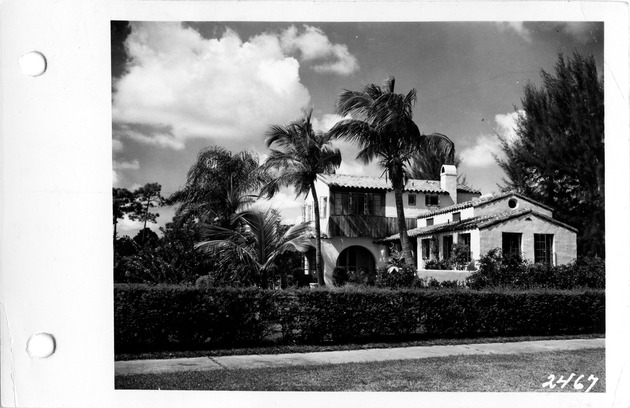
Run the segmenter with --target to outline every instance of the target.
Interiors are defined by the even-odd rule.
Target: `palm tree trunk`
[[[321,247],[321,233],[320,218],[318,198],[315,187],[314,182],[311,185],[311,191],[313,199],[315,224],[316,256],[316,271],[318,283],[321,286],[325,286],[322,254]]]
[[[414,265],[413,257],[408,236],[405,215],[404,216],[403,195],[403,191],[400,185],[403,182],[395,182],[392,179],[392,183],[394,187],[395,200],[397,215],[398,226],[401,244],[402,254],[406,264],[412,266]]]

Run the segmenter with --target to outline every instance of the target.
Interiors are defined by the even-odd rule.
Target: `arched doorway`
[[[361,246],[350,246],[342,251],[337,259],[336,267],[344,267],[348,273],[359,272],[363,271],[369,275],[373,274],[375,271],[375,259],[372,253],[367,249]]]

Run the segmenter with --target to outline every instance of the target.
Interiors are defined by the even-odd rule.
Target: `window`
[[[438,197],[438,195],[425,195],[425,205],[428,206],[438,206],[439,202]]]
[[[470,263],[471,259],[471,253],[470,249],[471,241],[471,234],[469,233],[461,233],[459,234],[458,235],[458,244],[465,246],[468,248],[467,255],[465,261]]]
[[[422,247],[422,257],[425,261],[426,260],[430,259],[431,249],[431,240],[429,239],[424,239],[421,241]]]
[[[552,265],[553,246],[553,242],[554,238],[553,234],[534,234],[534,259],[535,263],[542,263]]]
[[[366,198],[364,193],[350,193],[351,197],[351,204],[352,208],[350,214],[354,214],[361,215],[365,214],[366,206]]]
[[[330,204],[332,215],[368,215],[385,216],[385,193],[375,192],[369,193],[357,191],[336,191],[330,196],[331,202]]]
[[[443,236],[443,259],[449,259],[451,256],[452,252],[453,240],[453,235]]]
[[[503,255],[521,255],[522,250],[521,249],[521,239],[522,233],[508,233],[504,232],[502,235],[502,249]]]
[[[515,198],[510,198],[508,201],[508,205],[510,209],[514,209],[518,207],[518,200]]]
[[[426,221],[426,226],[430,226],[434,225],[434,218],[427,218]]]
[[[327,212],[327,197],[321,197],[320,200],[320,209],[319,207],[320,214],[320,218],[326,218]]]
[[[416,206],[416,195],[414,194],[409,194],[408,197],[408,205],[412,206]]]
[[[460,212],[456,212],[454,213],[453,214],[453,222],[457,222],[461,220],[461,214]]]

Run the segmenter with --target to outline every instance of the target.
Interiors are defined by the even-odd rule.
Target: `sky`
[[[256,153],[262,162],[269,152],[264,143],[265,132],[272,125],[284,125],[302,117],[304,108],[312,108],[315,128],[324,132],[342,118],[335,114],[335,99],[344,89],[359,90],[366,84],[382,84],[389,74],[396,78],[396,92],[403,93],[415,88],[418,94],[412,117],[423,134],[442,133],[452,139],[463,161],[458,170],[471,186],[486,194],[498,191],[504,175],[493,156],[501,156],[499,136],[509,141],[515,137],[514,127],[526,83],[541,84],[541,69],[551,73],[560,53],[569,56],[574,52],[594,56],[600,75],[603,71],[603,23],[593,22],[298,22],[112,22],[112,168],[113,186],[132,190],[149,182],[161,183],[163,196],[168,196],[184,186],[187,172],[201,149],[215,144],[235,152],[246,150]],[[337,173],[376,176],[383,172],[375,165],[364,166],[355,160],[357,147],[342,141],[335,143],[341,150],[343,162]],[[297,199],[292,191],[286,190],[262,205],[280,209],[287,223],[295,222],[300,213],[301,198]],[[126,219],[118,222],[119,235],[134,235],[142,225]],[[148,226],[156,231],[173,217],[174,208],[159,208],[158,223]]]

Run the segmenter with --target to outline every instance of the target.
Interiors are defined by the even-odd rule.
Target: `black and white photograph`
[[[0,7],[0,407],[158,407],[384,407],[388,406],[629,408],[630,404],[630,273],[630,19],[628,1],[270,1],[4,0]]]
[[[603,392],[605,388],[605,282],[604,23],[595,21],[421,22],[176,22],[112,21],[112,115],[116,389],[283,391],[382,391]]]

